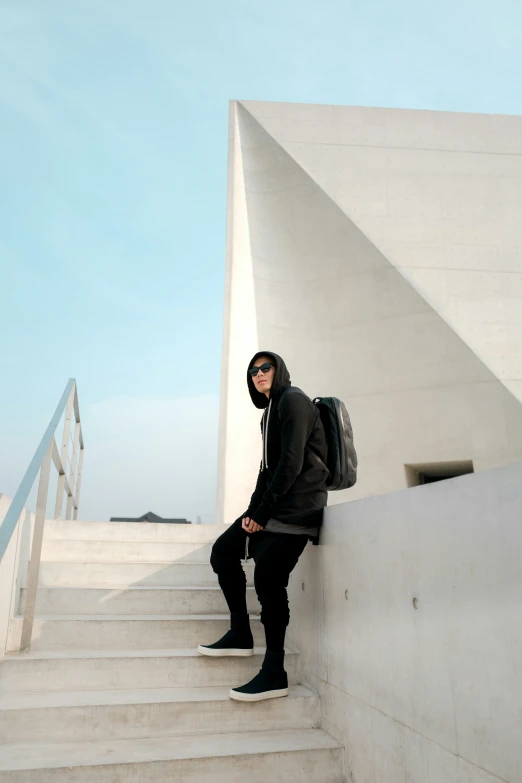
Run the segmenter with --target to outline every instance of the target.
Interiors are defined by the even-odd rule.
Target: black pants
[[[261,620],[265,629],[267,650],[276,651],[284,649],[284,639],[290,616],[287,589],[290,574],[306,546],[308,539],[307,535],[298,535],[260,531],[256,533],[248,534],[242,529],[242,521],[239,519],[214,542],[210,562],[215,572],[231,613],[246,613],[246,578],[240,561],[245,558],[246,540],[248,536],[248,553],[255,561],[254,582],[256,591],[261,607]]]

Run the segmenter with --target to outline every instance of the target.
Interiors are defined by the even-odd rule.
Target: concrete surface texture
[[[206,658],[196,653],[198,644],[215,642],[230,626],[227,608],[208,560],[210,544],[224,528],[216,526],[47,521],[31,652],[17,655],[25,597],[25,579],[12,582],[8,653],[0,658],[0,783],[35,783],[79,781],[86,783],[117,783],[182,780],[191,783],[228,781],[232,783],[299,780],[308,783],[345,783],[341,743],[320,729],[320,699],[317,693],[299,683],[298,652],[287,650],[286,664],[290,685],[290,697],[253,705],[230,701],[229,688],[246,683],[259,671],[264,655],[264,635],[259,619],[259,605],[252,586],[247,589],[256,646],[252,658]],[[252,584],[252,565],[246,566],[248,582]]]
[[[233,101],[230,108],[227,267],[219,459],[218,521],[230,522],[246,508],[260,460],[259,414],[250,403],[245,380],[247,362],[256,350],[266,348],[284,355],[295,383],[311,396],[334,395],[344,399],[352,417],[360,463],[360,478],[353,491],[331,494],[330,503],[389,492],[407,486],[405,466],[472,460],[475,472],[522,459],[522,118],[411,111]]]
[[[347,780],[359,783],[500,783],[518,783],[522,778],[522,614],[519,607],[522,590],[522,462],[485,472],[328,508],[320,547],[308,547],[290,580],[291,623],[288,643],[300,651],[301,681],[321,694],[322,726],[345,746]]]

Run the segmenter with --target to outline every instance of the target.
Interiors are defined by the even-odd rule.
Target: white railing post
[[[74,497],[76,493],[76,467],[78,460],[78,453],[80,441],[80,435],[81,425],[78,420],[75,424],[75,428],[73,444],[73,452],[71,461],[71,465],[69,477],[69,494],[67,499],[66,514],[65,520],[70,520],[73,507],[75,505]]]
[[[65,488],[65,481],[66,479],[65,470],[67,459],[73,410],[75,385],[69,397],[66,410],[61,451],[60,455],[62,466],[64,473],[59,473],[58,480],[54,518],[57,519],[61,517],[63,505],[63,496]]]
[[[84,448],[82,444],[81,448],[78,468],[77,479],[75,490],[75,499],[73,519],[77,521],[78,515],[78,510],[80,499],[81,486],[83,466],[84,452]]]
[[[33,534],[30,563],[28,577],[21,638],[20,651],[24,652],[30,649],[36,602],[39,572],[48,494],[53,445],[54,440],[49,445],[41,466],[37,500],[37,504]]]

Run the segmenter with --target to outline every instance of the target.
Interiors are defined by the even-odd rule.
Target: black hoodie
[[[256,408],[265,408],[261,423],[263,446],[263,456],[256,487],[245,515],[263,527],[273,518],[290,525],[294,523],[314,527],[321,525],[324,508],[327,504],[326,479],[329,473],[326,467],[327,447],[324,430],[317,407],[303,391],[291,385],[290,376],[283,359],[273,352],[259,351],[250,361],[249,370],[260,356],[271,357],[276,367],[269,399],[256,389],[252,378],[247,371],[247,382],[251,398]]]

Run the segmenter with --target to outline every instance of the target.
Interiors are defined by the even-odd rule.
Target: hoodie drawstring
[[[272,398],[269,403],[268,409],[264,425],[263,436],[263,469],[268,468],[268,453],[267,436],[269,420],[272,402]]]

